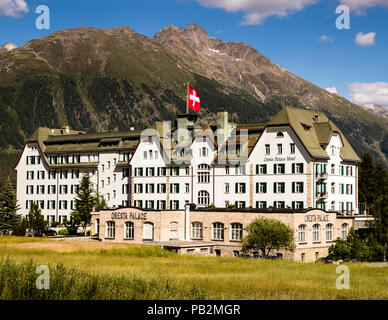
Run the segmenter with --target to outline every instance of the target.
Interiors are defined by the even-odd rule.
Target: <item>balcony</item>
[[[328,197],[328,193],[326,192],[316,192],[316,198],[319,199],[327,199]]]
[[[316,172],[316,174],[315,175],[318,180],[323,180],[328,178],[328,173],[326,172]]]

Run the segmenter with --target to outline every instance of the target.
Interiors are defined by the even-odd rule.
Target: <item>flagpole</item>
[[[189,106],[188,108],[189,100],[189,81],[187,84],[187,94],[186,101],[186,105],[187,115],[189,112]]]

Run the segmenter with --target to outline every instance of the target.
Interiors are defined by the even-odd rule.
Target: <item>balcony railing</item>
[[[319,179],[317,180],[321,180],[329,178],[328,177],[328,173],[326,172],[316,172],[315,176],[317,176],[315,177]]]
[[[322,199],[327,199],[328,197],[328,193],[326,192],[316,192],[316,197]]]

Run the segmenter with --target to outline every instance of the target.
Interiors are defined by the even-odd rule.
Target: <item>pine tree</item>
[[[21,219],[21,215],[17,214],[17,212],[20,208],[17,203],[15,191],[14,187],[9,177],[6,182],[0,195],[0,232],[5,232],[12,231],[19,223]]]
[[[42,215],[41,210],[38,205],[37,203],[33,203],[28,214],[28,219],[27,217],[28,223],[28,228],[33,230],[34,232],[42,230],[47,226],[48,222],[44,220],[44,216]]]
[[[71,216],[74,223],[82,226],[84,230],[84,234],[86,234],[86,227],[91,221],[91,213],[98,204],[98,197],[93,189],[93,185],[90,179],[89,172],[83,175],[81,181],[80,186],[76,193],[75,202],[75,208],[72,212]]]

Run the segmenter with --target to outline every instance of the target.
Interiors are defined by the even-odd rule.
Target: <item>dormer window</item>
[[[284,136],[285,135],[281,132],[278,132],[277,134],[277,138],[283,138]]]

